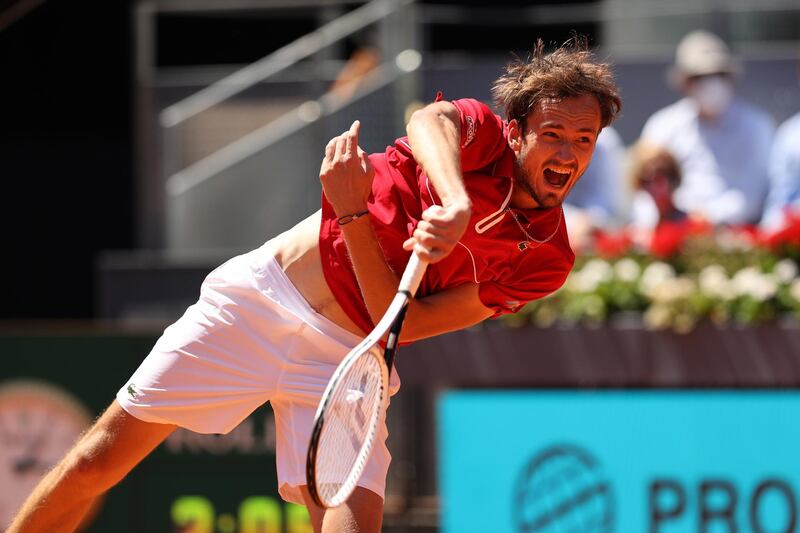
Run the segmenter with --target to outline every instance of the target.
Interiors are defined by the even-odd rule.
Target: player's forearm
[[[369,217],[365,216],[343,226],[342,231],[361,293],[373,323],[377,323],[385,312],[397,290],[400,278],[398,273],[394,272],[388,264],[370,222]]]
[[[411,299],[401,335],[403,341],[408,342],[430,337],[471,326],[491,316],[494,312],[482,304],[479,297],[477,284],[466,284],[422,298]],[[388,264],[372,227],[367,218],[363,217],[343,227],[343,233],[361,292],[373,323],[377,324],[382,317],[396,293],[401,274],[394,272]]]
[[[413,114],[407,128],[407,133],[414,157],[431,181],[444,206],[458,205],[469,208],[471,204],[463,183],[460,159],[460,121],[458,110],[451,103],[442,101],[432,104]]]
[[[492,316],[493,311],[482,304],[479,297],[479,288],[477,284],[468,283],[460,286],[424,297],[412,300],[408,315],[401,332],[401,340],[407,342],[419,340],[470,327]]]

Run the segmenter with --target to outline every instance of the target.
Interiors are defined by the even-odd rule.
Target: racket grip
[[[408,291],[411,295],[413,297],[419,286],[427,266],[427,262],[421,260],[417,254],[412,252],[408,263],[404,271],[397,292]]]

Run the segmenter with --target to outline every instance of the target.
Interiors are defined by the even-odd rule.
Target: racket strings
[[[341,377],[337,387],[331,391],[329,407],[320,437],[316,462],[316,470],[319,476],[317,482],[319,494],[324,501],[335,502],[339,494],[348,494],[359,478],[368,458],[370,449],[364,446],[366,441],[371,441],[371,435],[376,431],[382,409],[385,394],[380,356],[373,353],[366,353],[353,363]]]

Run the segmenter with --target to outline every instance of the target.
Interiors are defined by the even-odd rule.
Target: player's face
[[[560,205],[588,166],[593,153],[597,136],[600,130],[601,114],[599,103],[594,96],[584,95],[556,101],[540,102],[528,115],[524,132],[520,128],[520,124],[513,119],[509,124],[509,145],[516,154],[515,180],[517,185],[511,203],[513,207],[530,208],[548,208]]]

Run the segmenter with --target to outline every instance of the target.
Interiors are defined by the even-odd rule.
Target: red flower
[[[596,254],[602,258],[607,259],[614,259],[626,255],[631,249],[633,242],[626,230],[623,230],[617,233],[613,233],[602,230],[596,230],[594,237],[594,245]]]
[[[785,224],[782,229],[762,236],[759,240],[762,245],[775,252],[779,252],[788,248],[800,249],[800,213],[786,212]]]
[[[654,230],[650,241],[649,250],[650,254],[660,258],[666,258],[674,255],[680,252],[687,238],[691,236],[695,236],[709,233],[713,228],[708,222],[687,217],[683,219],[675,221],[661,221]]]
[[[653,232],[649,247],[649,251],[651,255],[661,258],[669,257],[680,251],[687,236],[688,227],[684,220],[679,222],[662,222],[657,225]]]

